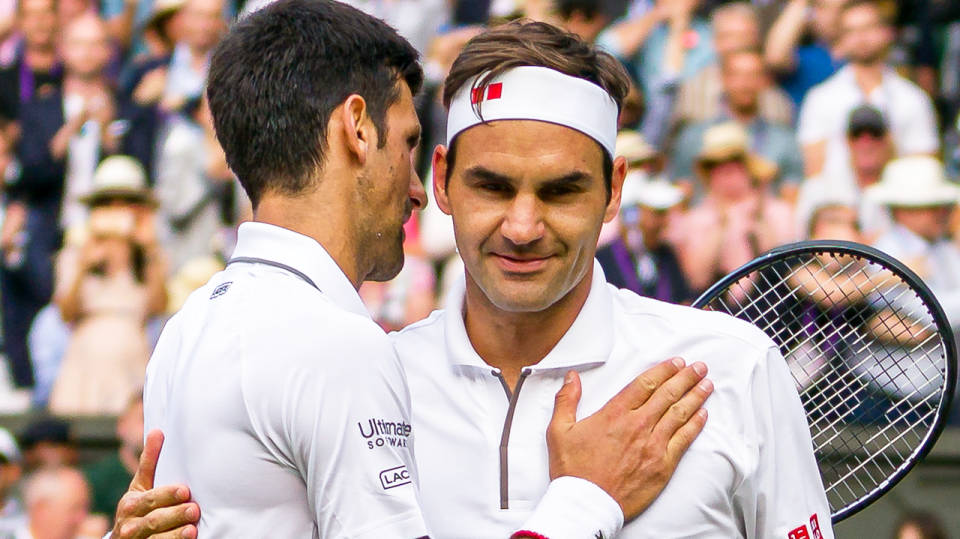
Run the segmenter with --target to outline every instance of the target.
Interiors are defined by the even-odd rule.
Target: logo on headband
[[[489,86],[478,88],[474,88],[471,93],[471,104],[476,104],[481,101],[488,100],[500,99],[502,95],[502,89],[503,83],[499,81],[498,83],[487,85]],[[486,99],[482,98],[484,91],[486,91]]]

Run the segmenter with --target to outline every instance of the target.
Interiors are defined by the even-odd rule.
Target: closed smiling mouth
[[[546,265],[552,256],[537,256],[506,254],[492,253],[491,256],[495,261],[504,271],[512,273],[528,273],[542,270]]]

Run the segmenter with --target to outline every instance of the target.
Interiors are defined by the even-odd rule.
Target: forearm
[[[82,304],[80,291],[85,269],[78,272],[65,293],[57,297],[55,301],[59,309],[62,320],[67,323],[75,323],[80,320],[82,312]]]
[[[808,0],[791,0],[772,26],[767,38],[765,46],[765,59],[770,69],[780,72],[788,72],[794,69],[796,48],[805,27],[808,7]]]
[[[145,276],[147,296],[147,311],[149,315],[158,315],[162,314],[166,311],[167,299],[167,295],[165,273],[165,263],[162,256],[159,245],[153,245],[145,248],[146,264]]]
[[[675,16],[670,23],[670,29],[666,46],[663,69],[666,74],[671,75],[679,74],[683,70],[686,55],[683,36],[690,28],[690,21],[689,17],[683,16]]]
[[[609,31],[620,47],[616,54],[625,58],[634,56],[644,44],[651,33],[664,18],[662,9],[655,7],[640,17],[622,22],[612,27]]]

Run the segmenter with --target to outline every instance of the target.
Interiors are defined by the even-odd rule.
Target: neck
[[[32,69],[38,71],[46,71],[52,69],[56,63],[57,59],[56,50],[52,47],[48,47],[28,46],[24,54],[24,59],[27,65]]]
[[[874,62],[876,63],[852,64],[853,72],[857,83],[865,95],[868,94],[881,85],[885,65],[881,62]]]
[[[558,343],[574,323],[588,297],[592,283],[593,271],[592,266],[580,282],[561,299],[543,311],[533,312],[512,312],[503,310],[492,303],[468,273],[464,311],[466,332],[474,349],[487,364],[500,370],[505,381],[511,388],[515,387],[523,368],[539,363]]]
[[[352,214],[350,208],[336,207],[327,202],[333,196],[334,200],[343,199],[342,195],[327,195],[321,188],[317,191],[297,197],[282,196],[270,194],[264,195],[254,214],[254,221],[281,227],[311,238],[318,242],[337,264],[357,290],[367,275],[361,270],[359,256],[360,247],[357,241],[357,234],[352,225],[356,221],[349,216],[359,214],[359,208]],[[319,182],[323,184],[328,180],[324,179]]]
[[[881,176],[882,170],[868,169],[859,169],[855,171],[855,177],[857,184],[860,189],[865,189],[873,185],[879,181]]]
[[[738,108],[730,107],[729,111],[732,119],[739,123],[746,124],[753,122],[757,115],[758,108],[756,104],[752,105],[754,106]]]
[[[86,96],[102,93],[104,89],[105,85],[102,79],[98,76],[80,76],[68,74],[64,80],[64,93],[69,94],[74,94]]]

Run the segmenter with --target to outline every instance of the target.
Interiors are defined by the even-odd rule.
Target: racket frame
[[[945,385],[935,422],[920,444],[919,450],[913,452],[895,472],[893,476],[887,478],[861,499],[836,511],[831,517],[834,524],[852,516],[873,503],[892,489],[930,452],[944,430],[953,402],[957,381],[957,345],[953,331],[942,307],[931,290],[917,274],[895,258],[872,247],[854,242],[834,240],[811,240],[793,243],[775,248],[747,263],[718,281],[699,296],[692,306],[701,310],[720,297],[731,287],[748,275],[782,260],[817,253],[833,253],[871,261],[884,267],[913,289],[929,309],[938,331],[943,338],[945,351],[944,366]]]

